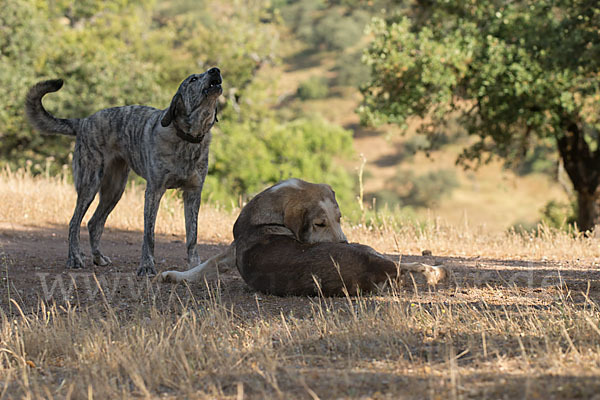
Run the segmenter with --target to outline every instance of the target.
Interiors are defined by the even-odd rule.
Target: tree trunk
[[[598,190],[593,193],[585,192],[577,192],[577,203],[578,207],[577,214],[577,222],[579,230],[583,232],[592,231],[596,225],[600,225],[600,194]]]
[[[557,140],[557,145],[566,171],[573,184],[574,189],[577,194],[577,202],[578,206],[577,221],[579,230],[584,232],[593,230],[596,225],[600,225],[600,192],[599,188],[600,178],[600,148],[592,152],[580,128],[577,118],[570,116],[564,116],[561,121],[564,132]]]

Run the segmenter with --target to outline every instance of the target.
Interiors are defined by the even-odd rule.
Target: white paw
[[[159,275],[160,277],[160,281],[163,282],[178,283],[183,281],[184,280],[181,276],[181,273],[177,271],[165,271]]]
[[[431,269],[429,274],[426,275],[427,280],[429,285],[434,286],[438,284],[439,282],[444,280],[447,276],[447,271],[445,267],[441,265],[437,266],[430,266]]]

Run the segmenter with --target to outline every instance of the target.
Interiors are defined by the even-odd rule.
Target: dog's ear
[[[183,100],[179,89],[174,96],[171,102],[170,106],[165,115],[161,121],[161,125],[166,128],[175,118],[177,114],[177,110],[183,108]]]
[[[307,219],[307,210],[303,207],[299,207],[297,202],[291,202],[284,208],[284,215],[283,222],[285,226],[291,230],[298,241],[303,242],[307,242],[307,232],[308,228]]]

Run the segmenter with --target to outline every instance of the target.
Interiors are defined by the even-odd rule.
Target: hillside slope
[[[537,173],[521,176],[503,166],[499,159],[474,170],[467,170],[455,164],[456,158],[469,138],[463,137],[427,155],[423,152],[407,156],[405,146],[414,136],[414,131],[402,136],[396,127],[390,126],[371,128],[361,126],[356,110],[363,98],[356,88],[330,86],[328,97],[322,99],[302,100],[295,96],[298,86],[312,77],[325,78],[333,83],[335,76],[334,68],[336,54],[323,53],[306,57],[290,57],[278,71],[277,91],[280,97],[285,99],[285,108],[304,114],[319,114],[328,120],[353,131],[356,154],[355,161],[346,166],[357,174],[361,162],[360,155],[365,156],[364,186],[368,206],[372,206],[372,197],[378,197],[377,193],[390,186],[389,180],[395,177],[399,169],[412,171],[416,176],[430,171],[449,170],[455,173],[459,186],[430,206],[414,210],[419,219],[439,218],[451,224],[469,223],[476,226],[483,225],[488,229],[503,230],[516,225],[531,227],[540,220],[541,209],[550,201],[567,202],[568,198],[562,187],[548,175]]]

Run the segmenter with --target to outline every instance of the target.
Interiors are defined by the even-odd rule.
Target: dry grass
[[[60,176],[53,177],[45,175],[34,176],[27,170],[12,171],[4,168],[0,173],[0,224],[8,225],[43,226],[68,224],[75,206],[76,194],[73,184],[69,180],[67,170]],[[143,230],[144,186],[131,181],[122,198],[108,218],[107,225],[113,228],[127,230]],[[238,213],[229,213],[214,207],[202,207],[199,228],[199,237],[211,241],[226,241],[232,239],[231,228]],[[174,191],[167,191],[161,202],[156,225],[156,234],[185,234],[182,199]],[[97,205],[97,197],[83,220],[88,221]]]
[[[110,293],[105,280],[98,280],[98,301],[90,306],[75,300],[57,304],[40,301],[36,307],[22,308],[11,282],[17,260],[9,254],[0,260],[1,280],[0,297],[18,299],[0,311],[0,398],[28,398],[282,398],[440,398],[600,398],[600,285],[598,240],[541,229],[538,235],[523,236],[512,233],[488,233],[483,228],[447,225],[434,221],[423,226],[400,226],[384,219],[380,227],[345,226],[349,239],[369,244],[386,253],[417,254],[426,249],[453,268],[453,280],[432,292],[420,285],[394,287],[369,296],[350,298],[280,298],[252,293],[237,279],[218,286],[165,286],[141,279],[133,281],[140,296]],[[65,178],[32,177],[25,172],[3,172],[0,176],[0,231],[13,225],[64,226],[70,217],[75,192]],[[107,224],[126,230],[142,229],[143,188],[131,186]],[[200,240],[227,243],[235,215],[203,206]],[[181,236],[183,225],[182,207],[177,197],[167,195],[159,213],[158,231]],[[537,270],[529,284],[509,280],[513,270],[526,271]],[[478,280],[472,276],[479,270],[494,271],[500,279]],[[548,285],[540,284],[541,270],[558,278]]]
[[[1,317],[0,370],[5,382],[1,393],[9,396],[99,398],[160,397],[211,398],[311,398],[516,398],[589,398],[598,392],[600,368],[600,316],[597,303],[589,301],[579,305],[561,295],[555,303],[542,308],[494,306],[482,301],[470,304],[441,302],[438,296],[414,295],[410,302],[404,294],[395,292],[375,297],[301,301],[307,306],[303,315],[258,311],[251,315],[238,313],[221,302],[218,291],[212,291],[208,297],[179,304],[174,297],[166,304],[155,304],[133,316],[119,317],[108,304],[103,310],[106,317],[74,308],[41,308],[37,314],[15,319]]]
[[[381,220],[374,224],[356,225],[345,224],[344,229],[351,241],[365,243],[385,252],[392,253],[417,254],[426,249],[439,256],[486,257],[508,257],[515,259],[565,260],[592,259],[596,262],[600,254],[597,241],[540,227],[539,232],[531,235],[522,235],[499,231],[488,232],[486,226],[473,226],[465,222],[460,226],[448,224],[443,219],[433,218],[421,225],[410,224],[400,225],[391,217],[381,216]],[[72,183],[68,181],[67,174],[57,177],[33,176],[27,171],[12,171],[5,169],[0,174],[0,226],[18,225],[39,227],[44,226],[66,225],[71,218],[76,196]],[[122,199],[109,217],[107,226],[117,229],[143,231],[143,203],[144,187],[132,183],[125,192]],[[200,212],[199,240],[226,243],[232,240],[232,227],[239,210],[228,212],[216,207],[203,205]],[[156,233],[180,235],[185,233],[182,201],[175,191],[168,191],[162,200],[156,223]],[[96,199],[83,221],[88,220],[97,204]]]

